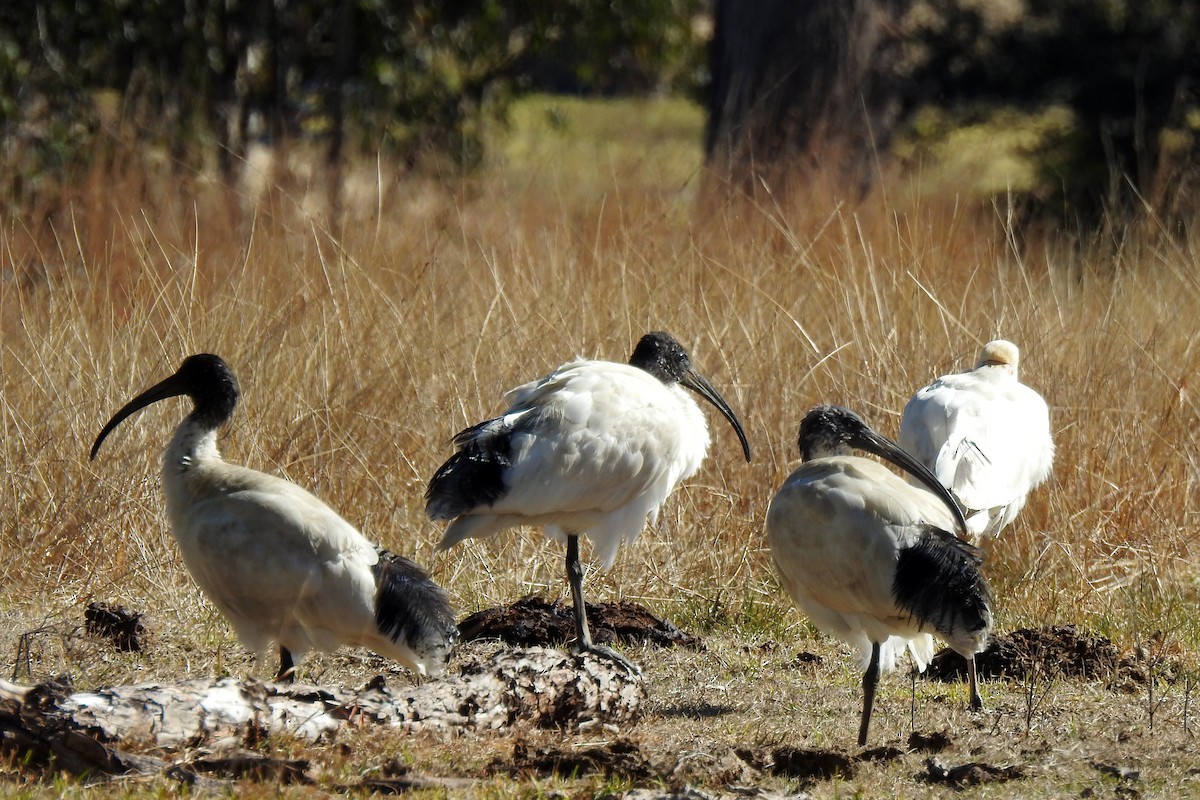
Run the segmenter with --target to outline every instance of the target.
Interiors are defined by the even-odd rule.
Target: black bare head
[[[108,422],[97,437],[92,447],[90,457],[94,459],[104,439],[120,423],[139,410],[155,402],[171,397],[186,395],[195,403],[191,417],[202,425],[215,429],[230,418],[240,395],[236,379],[227,365],[220,357],[210,354],[198,354],[187,357],[174,374],[137,396],[117,412]]]
[[[871,430],[862,418],[851,410],[835,405],[822,405],[813,408],[802,421],[799,431],[798,443],[802,458],[806,461],[816,458],[844,455],[848,455]]]
[[[645,334],[639,341],[629,361],[630,365],[637,367],[653,375],[666,384],[681,382],[686,374],[691,371],[690,356],[673,336],[665,332],[657,331]]]
[[[950,508],[960,531],[966,533],[966,524],[962,509],[946,487],[922,464],[893,441],[871,429],[863,419],[848,409],[834,405],[822,405],[812,409],[801,423],[798,442],[802,458],[806,461],[818,458],[847,455],[856,447],[886,460],[913,475],[924,484]]]
[[[709,402],[729,421],[740,441],[746,461],[751,461],[751,452],[741,424],[729,405],[705,377],[693,369],[689,355],[675,338],[666,332],[656,331],[644,335],[639,341],[629,361],[630,365],[642,369],[668,385],[678,383],[692,390]]]

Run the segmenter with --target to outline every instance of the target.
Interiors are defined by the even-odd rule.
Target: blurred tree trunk
[[[270,83],[265,104],[267,116],[268,135],[273,146],[280,147],[287,132],[284,117],[287,100],[287,77],[288,62],[279,9],[273,0],[267,0],[262,4],[266,15],[265,26],[265,34],[268,71]]]
[[[331,210],[331,219],[338,220],[341,215],[341,189],[343,181],[343,158],[345,131],[345,88],[351,72],[353,32],[353,6],[350,0],[339,0],[334,27],[334,55],[331,75],[327,85],[327,106],[330,119],[330,133],[326,157],[328,176],[329,205]]]
[[[209,11],[211,15],[211,45],[215,52],[215,70],[210,79],[212,83],[207,111],[209,129],[213,132],[216,144],[218,169],[222,178],[229,185],[235,180],[235,169],[240,168],[245,156],[245,142],[240,110],[243,105],[236,85],[239,65],[243,59],[247,28],[244,5],[236,3],[213,2]]]
[[[747,190],[760,178],[772,179],[818,168],[851,182],[857,192],[865,191],[877,171],[876,155],[886,150],[894,128],[904,110],[903,87],[894,67],[899,57],[899,41],[892,24],[911,0],[717,0],[711,54],[711,87],[706,145],[708,165],[727,178],[732,187]]]

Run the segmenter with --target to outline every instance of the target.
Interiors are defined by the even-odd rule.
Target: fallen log
[[[542,648],[505,650],[467,660],[457,674],[392,691],[380,676],[360,690],[272,683],[232,678],[118,686],[77,693],[64,683],[24,687],[0,681],[0,745],[32,754],[38,760],[54,759],[56,766],[74,773],[115,774],[170,772],[177,764],[131,752],[131,747],[168,749],[206,747],[210,752],[252,746],[273,735],[285,734],[313,742],[333,736],[343,724],[375,724],[412,732],[497,731],[516,725],[571,729],[626,726],[636,721],[645,692],[643,681],[608,660]]]

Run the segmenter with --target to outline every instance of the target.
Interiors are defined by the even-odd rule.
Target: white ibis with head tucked
[[[600,654],[637,673],[637,668],[621,655],[592,642],[585,614],[577,537],[584,534],[592,541],[603,570],[611,567],[621,541],[633,542],[679,482],[698,471],[710,441],[704,414],[683,387],[689,388],[714,405],[731,422],[749,462],[751,452],[739,419],[707,379],[694,370],[684,349],[671,335],[656,331],[641,338],[628,364],[582,359],[562,365],[547,376],[509,391],[504,398],[511,405],[502,415],[465,429],[453,438],[458,451],[438,469],[428,485],[426,511],[433,520],[452,520],[439,546],[445,549],[467,538],[488,537],[513,526],[543,526],[548,537],[566,541],[566,573],[572,593],[577,634],[574,651]]]
[[[948,487],[967,511],[967,527],[971,536],[998,535],[1016,516],[1024,504],[1028,493],[1050,476],[1054,453],[1047,404],[1037,392],[1018,381],[1019,350],[1013,343],[998,339],[983,346],[976,368],[965,373],[945,375],[918,391],[905,407],[898,442],[926,466]]]
[[[785,589],[819,629],[858,648],[863,674],[864,697],[858,742],[865,746],[879,673],[894,668],[897,656],[907,647],[918,670],[923,671],[933,654],[932,631],[967,659],[971,707],[983,708],[976,682],[974,654],[983,650],[992,622],[991,595],[979,571],[981,560],[979,551],[949,531],[964,526],[962,513],[944,486],[924,467],[892,441],[870,429],[860,417],[847,409],[829,405],[813,408],[800,425],[799,446],[804,463],[791,474],[770,503],[766,526],[772,557]],[[874,454],[915,475],[930,491],[909,484],[878,462],[849,454],[852,446]]]
[[[203,354],[187,357],[176,373],[129,401],[103,428],[90,451],[93,460],[105,438],[119,423],[145,406],[165,398],[187,395],[195,407],[177,428],[164,453],[162,473],[169,521],[190,574],[233,626],[244,647],[261,656],[273,640],[280,646],[279,680],[291,680],[296,662],[309,650],[332,651],[343,645],[363,646],[399,662],[422,675],[439,676],[458,634],[447,595],[414,563],[374,545],[323,502],[294,483],[222,460],[216,445],[217,430],[231,416],[239,396],[238,382],[224,361],[215,355]]]

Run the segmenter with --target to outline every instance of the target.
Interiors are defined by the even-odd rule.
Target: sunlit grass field
[[[256,161],[250,179],[229,190],[201,174],[174,175],[164,164],[79,175],[76,189],[46,215],[7,217],[0,232],[0,480],[0,666],[26,684],[69,672],[79,687],[218,674],[269,676],[271,665],[255,665],[188,577],[166,523],[157,470],[161,449],[190,406],[185,399],[160,403],[118,428],[93,462],[87,453],[100,427],[128,398],[169,374],[190,352],[214,352],[228,361],[241,382],[242,402],[220,442],[225,458],[286,477],[314,491],[373,539],[428,566],[463,614],[536,592],[566,599],[561,547],[528,530],[435,553],[441,528],[423,517],[423,489],[459,429],[503,409],[502,392],[577,356],[624,360],[642,332],[671,331],[740,415],[755,453],[747,466],[727,425],[712,412],[710,458],[610,573],[587,576],[589,600],[634,600],[711,641],[709,655],[639,653],[659,701],[702,690],[693,671],[713,669],[712,684],[753,700],[742,716],[704,723],[705,734],[730,746],[742,740],[850,746],[858,707],[857,675],[846,651],[816,634],[775,583],[761,527],[771,495],[798,461],[795,432],[806,410],[822,401],[847,405],[892,437],[907,397],[939,374],[970,368],[983,341],[1004,336],[1022,347],[1021,378],[1048,399],[1057,449],[1054,475],[988,552],[985,570],[997,598],[997,630],[1069,622],[1132,650],[1153,640],[1189,668],[1200,645],[1196,372],[1200,362],[1200,253],[1148,224],[1129,235],[1075,242],[1066,233],[1022,231],[1005,204],[946,192],[928,196],[892,178],[863,202],[764,189],[745,202],[714,202],[700,153],[702,113],[681,101],[588,103],[541,97],[518,106],[481,174],[440,181],[409,174],[383,160],[359,163],[348,177],[343,219],[333,223],[321,211],[326,186],[293,164]],[[119,655],[82,636],[83,608],[97,599],[147,612],[152,644],[145,655]],[[363,653],[306,660],[307,678],[360,686],[383,665]],[[783,663],[805,648],[826,655],[821,671],[763,679],[764,659]],[[1183,688],[1166,687],[1158,734],[1186,739]],[[893,715],[877,729],[882,740],[908,729],[907,679],[892,677]],[[816,714],[796,690],[822,680],[837,685]],[[962,688],[949,686],[941,716],[965,726]],[[868,793],[891,793],[907,776],[884,774]],[[544,790],[499,784],[487,790],[503,796]],[[606,788],[602,778],[566,786],[585,793]],[[779,643],[777,656],[761,655],[763,642]],[[505,747],[479,741],[481,754]]]

